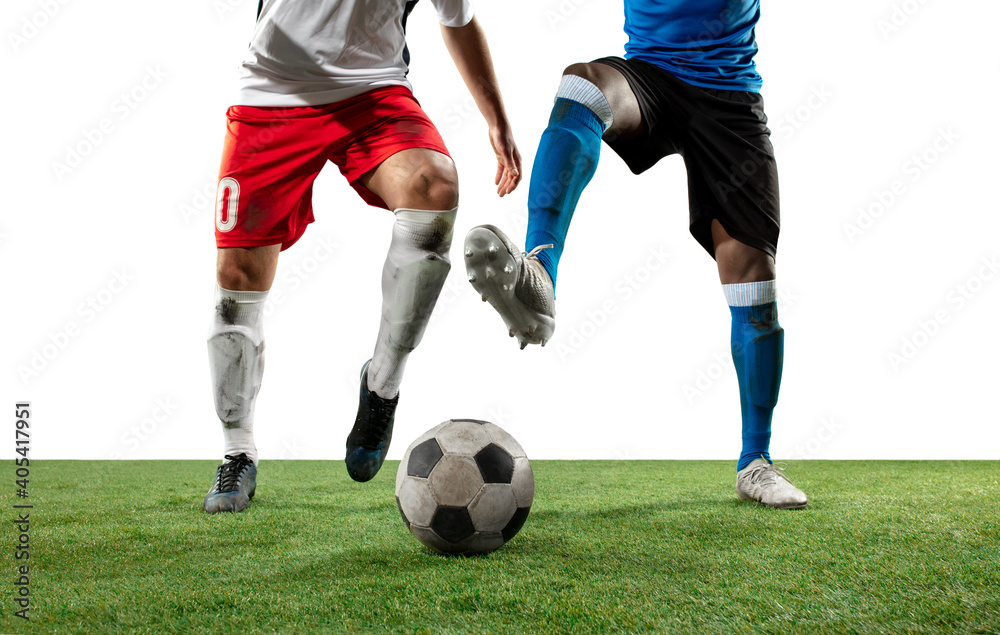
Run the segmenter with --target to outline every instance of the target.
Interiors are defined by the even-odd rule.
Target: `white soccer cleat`
[[[481,225],[470,230],[465,239],[465,261],[469,281],[484,301],[488,301],[501,316],[511,337],[517,337],[523,350],[529,343],[545,345],[551,338],[555,327],[554,289],[551,279],[536,255],[541,250],[552,245],[538,247],[525,255],[494,225]]]
[[[782,473],[784,468],[777,467],[762,457],[755,460],[737,473],[736,490],[740,500],[753,500],[772,507],[782,509],[797,509],[806,507],[808,502],[805,494],[793,485],[789,479]]]

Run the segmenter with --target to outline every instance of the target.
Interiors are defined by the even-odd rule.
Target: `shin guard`
[[[262,314],[267,292],[231,291],[217,287],[215,313],[208,339],[208,351],[216,412],[223,426],[225,439],[225,454],[234,456],[244,452],[256,464],[257,454],[253,438],[253,412],[255,399],[260,387],[264,364],[264,345],[262,325]]]
[[[391,242],[382,275],[382,319],[378,338],[367,376],[369,389],[385,399],[393,399],[398,392],[407,357],[420,342],[450,268],[449,252],[457,209],[442,211],[402,209],[395,210],[396,219]]]
[[[564,75],[561,80],[548,125],[540,139],[531,174],[528,198],[529,220],[524,249],[528,252],[540,245],[553,245],[549,248],[536,255],[556,286],[558,264],[562,254],[573,215],[584,189],[595,174],[600,154],[602,136],[613,120],[611,109],[606,98],[595,85],[583,78],[573,75]]]
[[[777,305],[774,299],[774,280],[764,282],[724,285],[732,316],[731,347],[740,390],[742,417],[742,449],[737,469],[741,469],[761,456],[770,461],[769,446],[773,409],[777,403],[783,365],[784,331],[778,323]]]

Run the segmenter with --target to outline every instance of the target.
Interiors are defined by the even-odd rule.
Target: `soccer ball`
[[[533,473],[524,451],[515,439],[500,427],[489,422],[467,419],[457,419],[444,422],[418,437],[405,452],[397,473],[395,490],[397,503],[404,522],[413,535],[423,544],[440,553],[469,555],[488,553],[502,546],[518,532],[527,518],[534,495]]]

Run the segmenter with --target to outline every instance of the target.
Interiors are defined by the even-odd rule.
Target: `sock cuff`
[[[585,79],[575,75],[568,74],[562,76],[556,95],[556,99],[565,99],[579,103],[591,110],[603,122],[605,130],[613,124],[613,116],[609,102],[597,86]]]
[[[265,301],[269,291],[237,291],[225,289],[216,284],[216,298],[220,300],[226,298],[230,298],[236,302],[245,304],[256,303]]]
[[[263,310],[269,291],[237,291],[225,289],[217,284],[215,296],[216,304],[216,310],[220,317],[229,318],[223,320],[238,325],[252,326],[258,321]],[[223,312],[228,314],[223,316]]]
[[[392,211],[396,218],[394,232],[409,242],[430,247],[450,245],[453,234],[453,230],[458,207],[447,210],[422,210],[407,208],[398,208]]]
[[[762,305],[776,302],[776,284],[774,279],[765,281],[721,285],[727,302],[730,307],[746,307]]]

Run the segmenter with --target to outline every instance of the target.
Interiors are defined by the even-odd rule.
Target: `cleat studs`
[[[541,340],[541,346],[544,347],[546,346],[547,340],[543,340],[545,339]]]
[[[465,257],[470,258],[474,255],[472,248],[466,248],[465,253]]]
[[[484,294],[481,297],[482,301],[484,302],[488,301],[488,296]]]
[[[471,271],[468,275],[468,281],[471,283],[476,281],[477,277],[475,273]]]
[[[502,287],[503,291],[508,292],[509,292],[511,288],[510,285],[504,284]]]
[[[528,343],[527,341],[523,340],[521,340],[520,343],[520,350],[524,350],[526,347]]]
[[[509,263],[508,263],[504,266],[504,270],[503,270],[505,274],[510,274],[513,272],[513,268],[511,264]]]
[[[495,279],[495,275],[493,271],[490,269],[486,269],[486,274],[487,280],[491,280]]]
[[[491,255],[495,255],[499,251],[499,247],[494,243],[490,243],[488,250]]]
[[[513,329],[510,329],[509,332],[509,337],[513,338],[515,335],[515,333]]]

